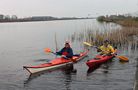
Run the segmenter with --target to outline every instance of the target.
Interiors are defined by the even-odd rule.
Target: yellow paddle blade
[[[44,51],[48,53],[52,52],[51,49],[47,48],[46,47]]]
[[[90,46],[94,46],[93,45],[87,42],[83,42],[83,44]]]
[[[121,60],[119,61],[123,61],[128,62],[129,60],[127,57],[123,56],[116,56]]]

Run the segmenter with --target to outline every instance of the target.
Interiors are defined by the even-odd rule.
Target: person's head
[[[109,42],[108,40],[105,40],[103,43],[104,46],[108,46]]]
[[[68,48],[70,47],[70,44],[67,40],[65,43],[65,47]]]

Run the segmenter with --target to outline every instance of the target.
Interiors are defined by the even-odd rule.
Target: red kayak
[[[69,64],[73,64],[73,63],[78,61],[82,59],[87,56],[88,51],[86,51],[81,53],[77,56],[73,56],[73,58],[71,59],[67,59],[60,57],[62,58],[57,58],[53,60],[52,60],[48,63],[46,63],[34,66],[23,66],[23,68],[24,68],[31,74],[37,73],[43,71],[47,71],[53,69],[59,68],[65,66]]]
[[[89,68],[95,68],[97,66],[101,65],[103,63],[107,62],[107,61],[112,59],[113,57],[114,59],[114,55],[108,56],[97,55],[96,57],[92,59],[87,61],[86,63]]]

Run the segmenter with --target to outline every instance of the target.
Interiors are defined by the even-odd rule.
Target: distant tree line
[[[97,19],[97,20],[103,22],[101,21],[111,22],[123,20],[129,20],[127,19],[131,20],[138,21],[138,17],[136,17],[125,15],[109,15],[111,16],[105,15],[107,16],[99,16]]]
[[[138,17],[131,16],[127,15],[109,15],[111,16],[105,15],[107,16],[100,16],[96,19],[100,22],[111,22],[119,24],[123,26],[136,27],[138,27]]]
[[[84,18],[70,17],[64,17],[60,18],[49,16],[33,16],[29,17],[19,18],[15,15],[10,16],[8,15],[4,15],[0,14],[0,22],[23,22],[36,21],[45,21],[58,20],[68,20],[81,19],[93,19],[91,18],[87,18],[89,17]]]

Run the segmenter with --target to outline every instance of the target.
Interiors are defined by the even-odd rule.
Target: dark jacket
[[[72,58],[73,54],[73,52],[72,48],[65,48],[65,47],[58,52],[55,53],[58,55],[64,55],[68,58]]]

